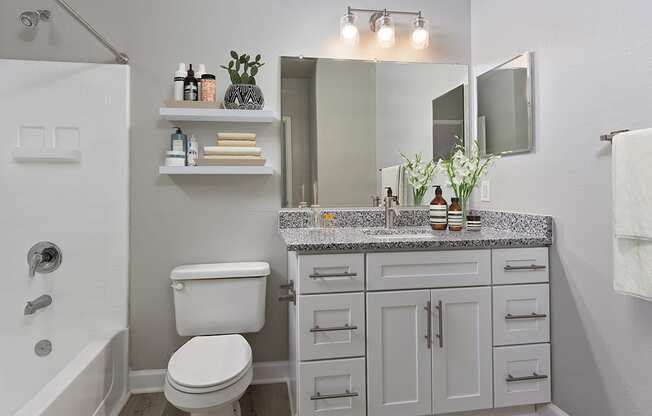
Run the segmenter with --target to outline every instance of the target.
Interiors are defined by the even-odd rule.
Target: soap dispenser
[[[447,202],[442,195],[442,190],[440,186],[436,184],[435,189],[435,195],[434,199],[430,202],[429,215],[429,221],[432,229],[441,231],[446,230],[448,223],[447,214],[448,216]]]

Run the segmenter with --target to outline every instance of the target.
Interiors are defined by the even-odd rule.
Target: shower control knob
[[[62,261],[62,253],[59,247],[53,243],[45,241],[42,241],[31,247],[27,256],[27,260],[29,267],[29,276],[34,277],[37,272],[42,274],[54,272],[60,265]]]

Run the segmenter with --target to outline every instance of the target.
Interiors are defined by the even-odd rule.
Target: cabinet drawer
[[[366,395],[365,362],[364,358],[299,363],[299,369],[297,415],[304,416],[366,416]]]
[[[489,285],[491,281],[491,263],[490,250],[463,250],[461,251],[409,252],[389,253],[372,253],[367,255],[367,289],[372,290],[380,290],[469,286]]]
[[[298,318],[299,360],[308,360],[364,356],[365,346],[365,322],[364,293],[359,293],[345,294],[303,295],[298,297]]]
[[[538,345],[518,346],[494,348],[494,407],[503,407],[531,404],[549,403],[551,395],[550,390],[551,383],[550,374],[550,344],[540,344]]]
[[[542,247],[540,248],[496,249],[492,251],[493,277],[493,284],[500,284],[542,283],[549,281],[548,248]]]
[[[494,346],[549,342],[549,284],[538,284],[536,285],[499,286],[493,288],[493,330]]]
[[[301,255],[298,257],[299,269],[299,281],[298,290],[300,294],[311,293],[321,293],[338,292],[361,291],[364,289],[364,254],[360,253],[354,254],[307,255]]]

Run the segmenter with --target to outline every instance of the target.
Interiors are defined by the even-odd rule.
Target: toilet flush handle
[[[171,287],[175,290],[179,291],[184,289],[185,286],[184,283],[180,282],[173,282],[171,285]]]

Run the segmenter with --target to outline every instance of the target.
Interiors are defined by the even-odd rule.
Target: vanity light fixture
[[[412,46],[416,49],[424,49],[428,47],[429,43],[429,25],[427,19],[424,18],[421,11],[416,12],[384,9],[369,9],[353,8],[349,6],[346,13],[340,20],[340,37],[342,41],[349,45],[356,45],[359,41],[359,30],[356,25],[357,17],[353,12],[366,13],[370,13],[369,24],[370,30],[376,34],[379,44],[383,47],[392,47],[395,43],[396,30],[393,15],[405,15],[416,16],[411,24],[412,30],[410,38]]]

